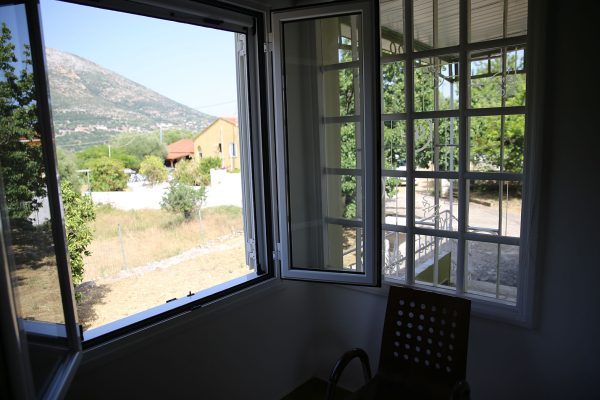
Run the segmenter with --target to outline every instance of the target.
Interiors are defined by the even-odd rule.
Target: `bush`
[[[196,186],[206,184],[200,173],[199,164],[192,160],[181,160],[175,165],[175,169],[173,173],[173,178],[180,183],[186,185],[192,185]]]
[[[202,180],[202,184],[206,185],[210,185],[210,169],[216,169],[221,168],[222,162],[219,157],[207,157],[200,160],[199,167],[199,173]]]
[[[140,165],[140,173],[145,176],[152,185],[162,182],[166,181],[168,176],[168,170],[164,165],[162,159],[156,156],[146,156],[143,160]]]
[[[87,248],[93,238],[92,230],[90,224],[94,220],[96,216],[93,204],[90,198],[85,196],[83,197],[75,191],[69,182],[65,180],[61,182],[61,189],[64,211],[66,236],[73,283],[78,284],[82,282],[84,271],[84,264],[83,257],[91,255]]]
[[[103,157],[92,162],[90,166],[91,172],[91,186],[93,191],[121,191],[126,188],[128,179],[127,175],[123,172],[124,168],[122,162],[107,157]]]
[[[186,185],[176,181],[172,181],[169,186],[168,190],[163,197],[161,204],[161,208],[171,212],[182,213],[185,219],[191,219],[196,212],[200,209],[201,203],[205,198],[205,187],[203,186],[196,188]]]

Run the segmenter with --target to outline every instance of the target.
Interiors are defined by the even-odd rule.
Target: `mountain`
[[[215,117],[201,112],[176,102],[150,89],[81,57],[54,49],[47,48],[46,53],[52,109],[56,140],[59,145],[68,145],[72,149],[79,149],[106,141],[112,137],[124,132],[143,134],[159,130],[161,123],[163,128],[199,132],[215,120]]]

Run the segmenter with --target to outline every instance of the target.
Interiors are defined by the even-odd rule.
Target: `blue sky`
[[[54,48],[81,56],[122,75],[176,101],[209,114],[219,116],[237,116],[236,90],[235,46],[233,33],[195,26],[60,2],[52,0],[41,0],[41,11],[45,46]]]

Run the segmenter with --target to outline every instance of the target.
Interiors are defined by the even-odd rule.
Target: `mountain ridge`
[[[49,85],[54,127],[57,144],[80,149],[95,144],[109,141],[113,137],[122,133],[130,133],[147,134],[159,130],[161,126],[165,129],[182,130],[193,132],[200,132],[217,118],[179,103],[159,93],[83,57],[48,47],[46,53]]]

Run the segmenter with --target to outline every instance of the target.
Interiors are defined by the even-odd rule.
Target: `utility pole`
[[[108,145],[108,157],[111,158],[111,147],[110,143],[106,144]]]

